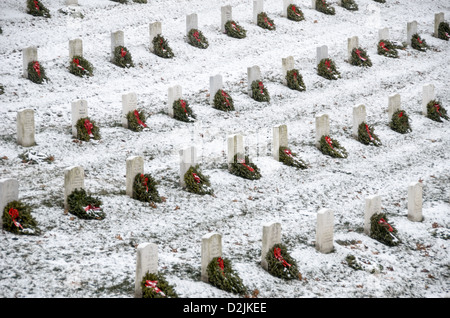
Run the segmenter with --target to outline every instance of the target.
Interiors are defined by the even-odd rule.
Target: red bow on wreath
[[[265,23],[269,25],[270,26],[271,26],[273,25],[269,22],[267,17],[264,18]]]
[[[418,35],[417,40],[420,44],[422,44],[422,41]]]
[[[358,49],[355,50],[355,51],[358,56],[362,61],[366,61],[367,59],[362,57],[360,54],[361,54],[361,51]]]
[[[142,184],[146,187],[146,192],[148,192],[148,178],[145,177],[144,174],[141,174],[140,176]]]
[[[87,119],[85,119],[84,126],[86,128],[87,132],[90,137],[93,137],[92,130],[94,128],[92,123]]]
[[[393,229],[382,217],[378,222],[378,224],[380,224],[385,227],[387,227],[389,232],[392,232],[393,230]]]
[[[233,28],[239,32],[240,32],[239,28],[237,27],[235,23],[231,23]]]
[[[39,2],[35,0],[33,1],[35,6],[35,7],[37,10],[38,12],[40,9],[38,3]]]
[[[87,213],[92,212],[96,212],[101,210],[101,208],[100,207],[96,207],[92,205],[89,205],[84,208],[84,209]]]
[[[260,81],[258,84],[260,89],[260,93],[263,94],[265,93],[263,91],[264,87],[264,86],[262,82]]]
[[[225,275],[224,270],[224,262],[222,258],[220,256],[217,260],[218,265],[221,270],[223,275]]]
[[[289,149],[285,149],[284,151],[288,156],[292,157],[293,156],[290,150]]]
[[[145,285],[148,288],[152,288],[156,293],[160,293],[164,296],[166,295],[156,286],[158,282],[159,281],[154,281],[146,280]]]
[[[331,62],[328,60],[326,60],[325,63],[326,66],[328,71],[331,71],[331,68],[330,70],[331,66]]]
[[[440,105],[439,104],[435,104],[434,106],[436,110],[436,111],[441,117],[440,111],[439,113]]]
[[[147,127],[147,125],[140,120],[139,113],[136,109],[134,112],[134,115],[137,120],[138,124],[144,127]]]
[[[296,8],[294,4],[293,6],[292,4],[291,9],[294,13],[295,14],[298,16],[302,15],[296,12]]]
[[[287,263],[281,255],[281,249],[279,248],[275,248],[274,251],[274,256],[278,261],[282,262],[282,263],[284,267],[289,266],[290,268],[291,264]]]
[[[121,56],[122,58],[126,56],[127,52],[122,48],[121,49]]]
[[[325,140],[329,146],[333,149],[332,142],[329,136],[327,136],[326,135]]]
[[[73,61],[73,62],[76,66],[84,71],[85,70],[79,63],[79,59],[74,58]]]
[[[21,227],[19,228],[23,229],[22,225],[15,219],[18,219],[19,217],[19,213],[17,209],[11,208],[10,208],[8,212],[11,217],[13,222],[16,227]]]
[[[202,42],[201,41],[199,37],[199,32],[198,31],[194,31],[193,35],[195,39],[197,39],[198,42]]]
[[[225,99],[225,103],[228,105],[226,106],[230,106],[230,103],[228,99],[228,95],[222,90],[221,89],[221,94]]]
[[[182,107],[185,113],[187,113],[186,104],[187,103],[183,100],[180,100],[181,107]]]
[[[251,167],[247,165],[246,166],[245,159],[241,159],[240,162],[243,166],[247,168],[250,172],[254,172],[254,169]]]
[[[193,176],[195,181],[197,182],[195,183],[200,183],[201,181],[200,177],[195,173],[192,173]]]
[[[40,66],[39,62],[36,61],[35,63],[34,61],[33,68],[35,70],[39,77],[41,77],[41,73]]]
[[[400,118],[403,116],[403,112],[400,112],[398,115],[399,119]]]
[[[365,124],[365,127],[371,141],[374,139],[371,135],[370,130],[367,124]]]
[[[379,44],[381,48],[382,48],[386,51],[389,51],[389,49],[385,47],[385,43],[384,42],[380,42]]]

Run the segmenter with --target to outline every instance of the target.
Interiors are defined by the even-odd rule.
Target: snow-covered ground
[[[276,23],[276,31],[265,30],[252,23],[252,0],[170,1],[152,0],[147,4],[120,4],[106,0],[79,0],[80,6],[69,10],[62,0],[43,1],[53,16],[49,19],[26,15],[25,1],[1,0],[0,5],[0,82],[6,91],[0,98],[0,177],[19,179],[19,199],[33,206],[33,214],[43,233],[39,236],[17,236],[5,231],[0,232],[0,297],[80,297],[93,298],[112,297],[133,298],[137,245],[146,242],[157,243],[159,251],[159,267],[180,296],[186,298],[237,297],[200,281],[201,237],[208,233],[217,232],[223,235],[223,257],[228,257],[250,291],[258,290],[260,298],[315,297],[447,297],[449,292],[450,158],[450,122],[433,122],[421,114],[422,86],[432,82],[443,107],[450,109],[449,65],[450,43],[433,37],[435,13],[444,12],[447,22],[450,17],[450,3],[446,0],[388,0],[384,5],[371,0],[357,0],[359,11],[348,11],[335,5],[337,15],[331,16],[312,10],[310,0],[295,1],[305,14],[306,21],[294,22],[281,16],[282,0],[265,1],[264,10]],[[64,169],[75,165],[84,166],[86,191],[101,198],[107,217],[101,221],[84,221],[63,212]],[[282,240],[297,263],[303,279],[287,282],[271,276],[260,267],[263,224],[274,221],[282,223]],[[135,155],[145,156],[145,170],[159,181],[158,192],[167,199],[155,208],[125,196],[126,158]],[[365,196],[381,194],[383,210],[397,229],[403,243],[396,247],[388,247],[363,234]],[[198,146],[202,171],[210,177],[215,196],[196,196],[179,187],[179,150],[192,144]],[[37,152],[54,156],[54,163],[24,164],[18,156],[27,150],[16,143],[16,111],[30,107],[35,110]],[[261,180],[251,181],[230,175],[226,168],[226,135],[242,133],[250,155],[262,172]],[[417,20],[419,33],[432,48],[422,53],[409,47],[396,60],[380,56],[376,52],[379,28],[389,27],[392,41],[406,42],[406,24]],[[87,99],[90,117],[99,124],[102,138],[99,142],[76,143],[71,136],[71,101]],[[272,127],[280,124],[288,125],[289,144],[293,151],[310,164],[310,168],[302,171],[282,165],[271,157]],[[348,159],[333,159],[322,154],[315,146],[315,114],[329,113],[332,136],[345,146],[349,154]],[[137,92],[139,106],[148,114],[148,131],[136,133],[121,127],[122,93]],[[314,247],[317,210],[325,207],[334,210],[334,253],[320,254]],[[178,122],[167,116],[167,89],[176,84],[182,85],[184,97],[194,109],[198,120],[193,124]],[[365,146],[352,137],[352,107],[360,104],[366,105],[368,120],[383,143],[382,147]],[[95,67],[93,77],[81,79],[67,71],[69,39],[83,39],[84,55]],[[46,69],[50,82],[39,86],[22,77],[22,48],[37,45],[39,60]],[[401,94],[402,106],[411,117],[412,133],[401,135],[389,129],[387,115],[388,95]],[[231,113],[218,112],[209,105],[209,77],[218,74],[223,75],[224,87],[234,99],[236,111]],[[109,62],[111,31],[124,30],[126,44],[135,62],[135,68],[122,69]],[[254,102],[247,94],[247,67],[260,66],[264,82],[271,96],[270,104]],[[305,92],[292,91],[282,84],[281,59],[292,55],[308,87]],[[149,23],[161,20],[163,34],[176,55],[173,59],[161,59],[150,52]],[[329,81],[316,74],[316,46],[326,45],[342,76],[338,81]],[[407,189],[409,182],[423,182],[423,222],[412,222],[407,219]],[[233,18],[248,31],[245,39],[230,38],[220,32],[220,7],[229,4],[233,6]],[[374,67],[363,69],[347,63],[347,39],[356,35],[372,60]],[[186,44],[186,14],[198,13],[199,27],[211,45],[205,51]],[[383,269],[375,273],[351,269],[344,260],[349,253]]]

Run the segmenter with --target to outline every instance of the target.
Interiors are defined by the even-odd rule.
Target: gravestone
[[[116,47],[120,46],[124,46],[124,32],[122,31],[114,31],[116,32],[111,32],[111,61],[114,61],[114,52]]]
[[[84,169],[80,166],[73,166],[66,168],[64,171],[64,209],[67,210],[68,208],[68,204],[67,199],[70,194],[76,189],[84,189]]]
[[[281,16],[283,17],[287,17],[287,11],[290,4],[295,4],[293,3],[294,1],[292,0],[283,0],[283,4]]]
[[[366,109],[364,105],[353,106],[353,128],[352,132],[354,137],[357,138],[358,138],[358,130],[359,126],[361,123],[366,121]]]
[[[318,65],[322,59],[325,59],[329,57],[328,52],[328,47],[325,45],[321,46],[316,48],[316,64]]]
[[[434,37],[438,37],[438,34],[439,24],[445,21],[444,18],[444,13],[442,12],[435,14],[434,27]]]
[[[251,98],[252,96],[252,91],[251,86],[253,81],[257,81],[261,80],[261,72],[259,66],[253,66],[247,68],[247,76],[248,80],[247,82],[248,94]]]
[[[174,112],[173,105],[175,101],[182,98],[182,88],[180,85],[176,85],[172,87],[169,87],[168,90],[168,113],[170,117],[173,117],[174,116]]]
[[[370,218],[375,214],[381,213],[381,196],[377,195],[374,195],[366,197],[365,202],[364,226],[364,233],[370,236],[370,232],[371,224]]]
[[[237,155],[237,160],[243,160],[244,158],[244,151],[243,136],[239,134],[234,134],[236,135],[232,135],[227,138],[227,149],[228,147],[227,160],[229,166],[231,165],[230,164],[234,163],[234,156]]]
[[[17,112],[17,143],[24,147],[30,147],[35,145],[35,127],[34,110],[30,109],[26,109]]]
[[[385,40],[389,40],[390,38],[389,28],[385,27],[387,28],[379,29],[378,34],[378,41]]]
[[[69,43],[69,59],[72,60],[74,56],[83,56],[83,47],[82,40],[78,38],[79,39],[70,40]]]
[[[207,267],[213,258],[222,257],[222,237],[220,234],[212,232],[207,234],[202,237],[201,254],[201,281],[208,283]]]
[[[264,8],[264,0],[253,0],[253,23],[256,24],[257,24],[258,14],[259,14],[264,11],[263,6]]]
[[[13,201],[17,201],[18,200],[19,188],[19,184],[17,180],[15,179],[9,178],[5,178],[0,180],[0,229],[2,229],[3,225],[2,216],[4,212],[4,210],[7,204]]]
[[[347,49],[348,55],[348,59],[350,62],[352,55],[352,50],[359,47],[359,40],[358,36],[354,36],[350,38],[348,38]]]
[[[273,127],[273,140],[272,151],[272,155],[275,160],[279,161],[279,151],[280,147],[288,147],[288,136],[287,125],[281,125]]]
[[[327,114],[323,114],[319,115],[315,115],[315,129],[316,133],[315,138],[315,142],[317,147],[320,147],[320,140],[322,136],[327,136],[330,134],[330,130],[329,115]]]
[[[435,86],[432,84],[427,84],[423,86],[422,103],[422,111],[423,115],[427,116],[427,104],[431,101],[435,99]]]
[[[231,5],[221,6],[221,29],[222,33],[224,33],[226,32],[225,27],[226,22],[230,20],[232,20],[232,7]]]
[[[149,24],[149,28],[150,46],[150,50],[153,54],[154,52],[153,44],[152,42],[155,37],[162,34],[162,23],[158,21]]]
[[[290,56],[286,58],[282,58],[282,74],[283,84],[286,85],[287,85],[287,80],[286,78],[287,72],[293,69],[294,69],[294,58],[291,56]]]
[[[78,4],[78,0],[65,0],[65,3],[67,6],[72,5],[77,6]]]
[[[185,188],[186,184],[184,180],[184,176],[191,166],[195,166],[197,163],[197,151],[196,147],[192,146],[183,149],[179,151],[180,159],[180,185]]]
[[[418,182],[413,182],[409,184],[408,189],[408,219],[414,222],[420,222],[423,220],[422,211],[422,200],[423,188],[422,183]]]
[[[137,97],[136,93],[132,92],[130,92],[130,93],[122,95],[122,125],[124,128],[128,128],[128,124],[127,115],[130,111],[133,111],[137,109]]]
[[[194,29],[198,29],[198,18],[197,14],[193,13],[194,14],[186,15],[186,36],[190,31],[190,30]]]
[[[133,195],[133,185],[136,175],[145,173],[144,172],[144,157],[140,156],[131,156],[126,159],[126,195],[132,197]]]
[[[412,36],[417,33],[418,33],[417,21],[407,22],[407,43],[410,47],[411,46],[412,40]]]
[[[392,118],[393,114],[397,111],[401,109],[401,98],[400,94],[393,94],[388,97],[388,120],[390,121]]]
[[[218,90],[222,89],[223,85],[222,75],[218,74],[214,76],[211,76],[210,79],[210,93],[209,100],[211,105],[214,105],[214,97]]]
[[[312,2],[312,9],[315,10],[316,10],[316,0],[311,0]]]
[[[276,244],[281,244],[281,224],[276,222],[266,223],[263,227],[262,241],[261,260],[261,264],[264,269],[268,271],[268,264],[266,260],[266,256],[270,249]]]
[[[331,253],[334,249],[333,241],[334,223],[334,214],[332,210],[324,208],[319,210],[317,214],[316,237],[315,246],[318,251],[322,253]]]
[[[23,56],[23,76],[24,78],[28,78],[28,65],[29,63],[34,61],[38,61],[38,56],[37,47],[33,46],[32,46],[22,50]]]
[[[158,272],[158,248],[156,244],[152,243],[142,243],[137,246],[136,266],[135,283],[135,298],[142,298],[142,293],[141,282],[146,273],[157,274]]]
[[[76,126],[77,122],[80,118],[83,118],[88,117],[88,113],[87,102],[86,100],[79,100],[72,102],[71,106],[72,120],[72,135],[73,137],[77,137],[77,130]]]

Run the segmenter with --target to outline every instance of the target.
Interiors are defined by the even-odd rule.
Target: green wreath
[[[367,145],[371,144],[375,146],[381,146],[382,144],[379,138],[374,133],[374,127],[369,125],[364,122],[363,122],[359,125],[358,130],[358,141],[359,141],[364,144]]]
[[[411,131],[411,129],[408,116],[404,110],[397,110],[392,116],[389,126],[390,126],[392,130],[396,131],[396,132],[404,134]]]
[[[377,46],[377,52],[379,55],[383,55],[387,57],[396,58],[398,58],[398,52],[396,46],[391,42],[388,40],[380,40]]]
[[[385,0],[373,0],[376,2],[380,3],[384,3],[387,1]]]
[[[336,80],[341,77],[340,73],[337,69],[335,64],[333,60],[327,58],[323,59],[322,59],[318,65],[318,75],[330,80]]]
[[[88,142],[92,139],[96,140],[100,140],[101,138],[100,134],[100,130],[95,121],[91,121],[89,117],[83,117],[78,120],[76,124],[77,134],[77,139],[79,140]]]
[[[298,69],[294,69],[287,71],[286,77],[287,85],[290,89],[301,91],[305,91],[306,89],[305,82],[304,84],[303,78]]]
[[[352,51],[351,55],[350,64],[357,66],[367,67],[371,67],[372,63],[366,51],[361,48],[354,48]]]
[[[153,177],[149,174],[137,174],[134,179],[132,191],[132,198],[133,198],[142,202],[147,202],[152,203],[156,202],[158,203],[163,201],[159,195],[156,185],[156,182]]]
[[[159,34],[154,37],[152,41],[154,53],[158,56],[162,57],[163,58],[173,58],[174,54],[168,43],[168,41],[160,34]]]
[[[270,96],[267,89],[264,85],[262,81],[258,80],[256,80],[252,82],[251,87],[252,93],[252,97],[255,101],[262,102],[270,102]]]
[[[264,29],[272,30],[276,30],[276,27],[273,20],[269,18],[265,12],[262,12],[257,15],[257,25]]]
[[[288,280],[297,279],[299,278],[299,272],[298,267],[296,262],[290,255],[287,251],[286,245],[281,244],[275,244],[267,253],[265,257],[268,265],[268,272],[273,276]]]
[[[135,110],[129,111],[126,116],[127,118],[128,128],[133,131],[138,132],[142,131],[145,128],[147,128],[147,125],[145,124],[146,118],[145,114],[143,110]]]
[[[43,5],[41,1],[37,0],[27,0],[27,13],[32,15],[35,16],[42,16],[46,18],[50,18],[51,16],[50,11]]]
[[[37,84],[41,84],[45,81],[49,81],[46,75],[45,68],[37,61],[33,61],[28,64],[27,70],[28,74],[28,79]]]
[[[243,162],[238,162],[237,155],[236,156],[235,154],[233,163],[230,166],[230,173],[237,176],[247,179],[252,180],[256,180],[261,178],[261,175],[258,167],[253,163],[249,162],[249,160],[248,156],[244,156],[246,157],[241,161]]]
[[[370,219],[370,237],[386,245],[390,246],[394,246],[399,245],[401,241],[398,237],[398,233],[394,226],[388,222],[388,219],[385,213],[378,213],[373,215]]]
[[[201,48],[202,49],[206,49],[209,45],[208,41],[201,31],[200,31],[196,29],[191,29],[188,33],[188,43],[195,47]]]
[[[239,295],[243,295],[247,294],[247,287],[245,287],[242,280],[237,273],[232,267],[231,261],[225,258],[217,257],[212,259],[208,265],[206,270],[208,277],[208,282],[212,285],[222,290]]]
[[[142,292],[142,298],[179,298],[173,286],[169,284],[164,275],[160,273],[150,273],[147,271],[142,280],[140,284]]]
[[[326,1],[327,0],[316,0],[316,10],[323,13],[330,15],[335,15],[335,8],[330,6]]]
[[[221,89],[219,89],[216,93],[214,97],[214,108],[223,111],[235,111],[233,99],[232,98],[228,93]]]
[[[192,122],[194,121],[196,117],[191,107],[190,107],[188,102],[182,99],[179,99],[175,101],[174,100],[173,107],[174,118],[181,121],[188,122]]]
[[[114,50],[114,54],[113,63],[118,66],[123,68],[127,68],[134,67],[134,65],[131,54],[126,47],[122,46],[116,46]]]
[[[447,41],[449,41],[450,37],[450,30],[449,23],[445,22],[441,22],[438,27],[438,38],[443,39]]]
[[[433,120],[438,122],[442,122],[442,118],[449,120],[446,109],[441,105],[440,101],[435,100],[431,100],[427,105],[427,117]]]
[[[421,39],[419,35],[417,33],[413,35],[411,39],[411,44],[412,48],[413,48],[420,51],[426,51],[429,47],[426,42],[425,39]]]
[[[67,197],[68,207],[68,212],[82,219],[89,219],[101,220],[105,218],[106,214],[101,207],[102,201],[96,197],[89,196],[84,189],[76,189]]]
[[[287,17],[289,20],[296,21],[300,21],[305,20],[304,14],[300,8],[293,4],[290,4],[287,9]]]
[[[280,147],[279,150],[279,161],[288,166],[290,166],[302,169],[307,169],[307,163],[302,160],[303,159],[297,158],[296,154],[291,152],[291,150],[287,147]]]
[[[75,75],[80,77],[87,76],[92,76],[93,74],[93,67],[91,63],[87,60],[81,56],[74,56],[69,65],[69,72]]]
[[[211,186],[209,178],[201,173],[198,165],[194,166],[196,167],[191,166],[185,174],[184,179],[186,186],[186,190],[189,192],[198,194],[203,195],[208,194],[213,195],[213,190]]]
[[[225,33],[229,36],[235,38],[241,39],[246,37],[246,30],[235,22],[236,21],[230,20],[226,22],[224,27],[225,29]]]
[[[8,203],[3,210],[2,213],[3,230],[5,230],[14,234],[35,235],[41,234],[38,228],[38,224],[31,214],[31,206],[22,202],[18,200],[16,200]]]
[[[319,147],[319,148],[323,154],[328,155],[335,158],[347,158],[348,156],[346,149],[342,146],[340,144],[337,140],[333,139],[328,136],[322,136],[320,140]]]
[[[358,9],[358,4],[356,4],[354,0],[341,0],[341,6],[346,9],[350,11],[357,11]]]

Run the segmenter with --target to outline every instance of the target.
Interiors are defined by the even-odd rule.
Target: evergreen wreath
[[[400,244],[400,240],[398,237],[397,231],[392,224],[388,223],[388,219],[385,213],[378,213],[373,215],[370,219],[370,237],[386,245],[391,246],[395,246]]]
[[[358,130],[358,141],[359,141],[364,144],[367,145],[371,144],[375,146],[381,146],[382,144],[379,138],[374,134],[374,130],[373,126],[370,126],[364,122],[363,122],[359,125]]]
[[[346,9],[350,11],[357,11],[358,9],[358,4],[353,0],[341,0],[341,6]]]
[[[240,278],[238,274],[232,267],[231,261],[225,258],[220,257],[216,257],[211,260],[207,267],[206,271],[208,276],[208,280],[210,284],[222,290],[236,294],[241,295],[247,294],[247,287],[243,283],[242,279]]]
[[[326,59],[322,59],[318,65],[318,75],[330,80],[336,80],[341,77],[340,73],[337,69],[335,64],[334,61],[328,58],[324,58]]]
[[[291,150],[287,147],[280,147],[279,150],[279,161],[288,166],[290,166],[302,169],[307,169],[307,164],[301,159],[296,157],[296,154],[291,152]]]
[[[173,286],[169,284],[164,275],[160,273],[150,273],[147,271],[142,280],[140,284],[142,292],[142,298],[179,298]]]
[[[88,142],[92,139],[96,140],[100,140],[101,137],[99,127],[97,126],[95,121],[91,121],[89,117],[83,117],[78,120],[76,124],[77,134],[77,139],[79,140]]]
[[[335,158],[347,158],[348,155],[346,149],[342,146],[340,144],[337,140],[333,139],[328,136],[322,136],[320,140],[319,148],[323,154],[328,155]]]
[[[68,212],[82,219],[89,219],[101,220],[105,218],[106,214],[101,207],[102,202],[99,198],[88,195],[84,189],[76,189],[67,197],[68,207]]]
[[[28,79],[37,84],[41,84],[45,81],[48,81],[44,67],[37,61],[33,61],[28,64],[27,70],[28,72]]]
[[[226,111],[235,111],[233,99],[232,98],[228,93],[221,89],[219,89],[216,93],[214,97],[214,108],[219,110]]]
[[[46,162],[50,165],[55,160],[54,156],[50,155],[40,154],[35,151],[31,150],[29,150],[17,156],[22,160],[22,163],[33,164],[38,164],[42,162]]]
[[[305,20],[304,14],[300,8],[293,4],[290,4],[287,9],[287,17],[289,20],[296,21],[300,21]]]
[[[147,125],[145,124],[146,118],[145,114],[143,110],[137,110],[137,109],[127,113],[126,117],[127,117],[128,128],[133,131],[138,132],[142,131],[145,128],[147,128]]]
[[[426,42],[425,39],[421,39],[419,35],[417,33],[413,35],[411,39],[411,44],[412,48],[413,48],[420,51],[426,51],[429,47]]]
[[[235,22],[236,21],[230,20],[226,22],[224,28],[225,28],[225,32],[228,36],[241,39],[246,37],[246,30]]]
[[[50,18],[51,16],[50,11],[38,0],[27,0],[27,13],[32,15],[35,16],[42,16],[46,18]]]
[[[258,80],[256,80],[252,82],[251,87],[252,93],[252,97],[255,101],[262,102],[270,102],[270,96],[267,89],[264,85],[262,81]]]
[[[357,66],[370,67],[372,66],[372,62],[368,56],[366,51],[361,48],[354,48],[352,51],[351,55],[350,64]]]
[[[411,129],[408,116],[404,110],[397,110],[392,116],[389,126],[390,126],[392,130],[396,131],[396,132],[404,134],[410,131],[411,131]]]
[[[191,107],[190,107],[188,102],[182,99],[179,99],[175,101],[174,100],[173,107],[174,118],[181,121],[188,122],[192,122],[194,121],[196,117]]]
[[[159,34],[154,37],[152,41],[154,53],[158,56],[162,57],[163,58],[173,58],[174,54],[168,43],[168,41],[160,34]]]
[[[257,166],[253,163],[249,162],[249,159],[247,155],[246,157],[240,161],[239,163],[237,157],[237,153],[234,157],[234,161],[230,166],[230,173],[237,176],[247,179],[252,180],[256,180],[261,178],[261,175],[259,170]]]
[[[377,52],[379,55],[383,55],[387,57],[396,58],[398,58],[398,52],[395,45],[391,42],[388,40],[380,40],[377,46]]]
[[[81,56],[74,56],[69,66],[69,72],[75,75],[80,77],[87,76],[92,76],[93,74],[93,67],[91,63],[87,60]]]
[[[208,41],[201,31],[200,31],[197,29],[191,29],[188,33],[188,43],[195,47],[201,48],[202,49],[206,49],[209,45]]]
[[[438,122],[442,122],[442,118],[449,120],[446,109],[442,106],[440,102],[436,100],[431,100],[427,105],[427,117],[433,120]]]
[[[194,166],[191,166],[187,171],[184,176],[184,181],[186,185],[186,190],[189,192],[198,194],[203,195],[208,194],[213,195],[213,190],[210,183],[209,177],[202,174],[199,168],[199,165]]]
[[[293,69],[288,71],[287,72],[286,76],[287,86],[291,89],[301,91],[305,91],[306,87],[304,83],[303,78],[298,69]]]
[[[31,214],[31,206],[22,202],[18,200],[16,200],[8,203],[5,207],[2,213],[3,230],[16,234],[36,235],[40,234],[40,230],[38,229],[38,225],[36,221]]]
[[[380,3],[384,3],[387,1],[385,0],[373,0],[376,2]]]
[[[134,67],[134,65],[131,54],[126,47],[122,46],[116,46],[114,50],[114,54],[113,63],[118,66],[123,68],[127,68]]]
[[[267,253],[265,257],[268,265],[268,272],[273,276],[288,280],[295,279],[299,279],[299,272],[298,267],[296,262],[290,255],[287,251],[286,245],[280,244],[275,244]]]
[[[142,202],[147,202],[151,203],[158,202],[163,202],[161,198],[156,187],[156,182],[153,177],[149,174],[136,174],[133,184],[132,198],[133,198]]]
[[[112,0],[110,1],[117,2],[123,4],[127,3],[127,0]]]
[[[438,38],[443,39],[447,41],[450,39],[450,30],[449,23],[445,22],[441,22],[438,27]]]
[[[138,3],[144,4],[148,3],[147,0],[133,0],[133,2]]]
[[[277,29],[276,28],[276,27],[273,20],[269,18],[265,12],[262,12],[257,15],[257,25],[264,29],[273,30]]]
[[[323,13],[330,15],[335,15],[335,8],[330,6],[326,1],[327,0],[316,0],[316,10]]]

